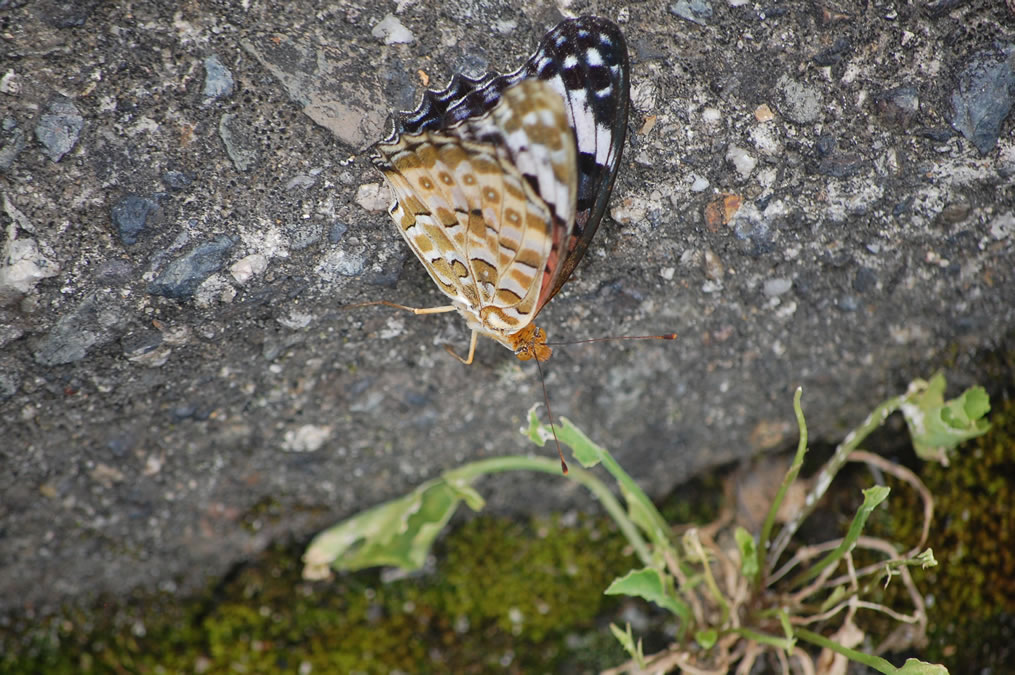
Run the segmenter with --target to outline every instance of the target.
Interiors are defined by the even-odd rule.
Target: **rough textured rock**
[[[301,537],[466,460],[534,451],[517,432],[529,407],[543,400],[536,370],[487,340],[468,369],[444,352],[444,343],[462,352],[469,343],[463,320],[453,314],[418,317],[384,307],[342,309],[350,303],[384,299],[421,308],[446,304],[389,221],[366,148],[382,136],[388,111],[412,106],[422,80],[440,87],[457,68],[516,68],[559,15],[500,0],[402,3],[393,16],[413,41],[396,43],[373,34],[392,7],[351,8],[341,3],[129,3],[9,3],[4,20],[0,181],[6,277],[0,319],[0,606],[43,609],[84,593],[195,586],[282,535]],[[1015,145],[1005,87],[990,87],[997,101],[963,95],[975,81],[1006,83],[1004,45],[1015,44],[1015,28],[1003,3],[873,4],[670,2],[602,4],[602,13],[620,19],[631,48],[634,107],[628,144],[608,218],[572,280],[538,318],[554,340],[678,331],[679,340],[559,346],[544,369],[554,413],[575,420],[656,496],[708,466],[794,444],[791,392],[802,384],[812,438],[834,440],[910,380],[946,366],[956,387],[985,378],[976,354],[1005,344],[1015,328]],[[591,503],[565,480],[504,475],[488,482],[492,508],[537,509]],[[126,195],[158,195],[158,226],[113,225],[113,207]],[[953,131],[958,94],[977,145]],[[280,506],[274,522],[250,516],[266,501]]]

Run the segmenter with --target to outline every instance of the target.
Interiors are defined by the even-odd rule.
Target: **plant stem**
[[[833,455],[815,478],[813,491],[807,497],[804,505],[791,521],[786,524],[779,533],[772,546],[772,551],[784,551],[790,540],[805,520],[813,511],[827,490],[835,476],[847,460],[849,456],[863,441],[868,435],[881,426],[889,415],[898,410],[908,399],[908,394],[890,398],[872,411],[860,426],[850,432],[837,447]],[[776,561],[770,558],[769,569],[774,568]]]
[[[821,635],[799,627],[794,631],[797,637],[840,654],[852,660],[866,665],[883,673],[890,674],[896,673],[898,669],[885,659],[848,648]]]
[[[795,392],[793,400],[793,408],[798,425],[799,435],[798,447],[792,464],[785,476],[776,496],[769,509],[758,540],[758,552],[759,564],[758,573],[753,580],[756,589],[765,584],[767,579],[782,553],[781,549],[775,548],[770,551],[768,547],[776,516],[789,488],[797,478],[807,451],[807,443],[808,437],[806,424],[801,406],[802,388],[798,386]]]
[[[603,482],[590,472],[574,465],[565,477],[585,487],[596,497],[627,539],[644,565],[648,566],[652,564],[652,557],[648,545],[617,499]],[[444,479],[452,483],[460,481],[468,483],[483,475],[507,471],[524,470],[537,471],[561,477],[560,462],[542,457],[518,455],[509,455],[472,462],[448,471],[443,474]]]

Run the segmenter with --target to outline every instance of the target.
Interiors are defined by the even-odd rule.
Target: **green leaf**
[[[984,417],[990,410],[989,398],[983,387],[972,387],[959,396],[946,402],[944,396],[946,381],[943,374],[938,373],[928,382],[914,382],[906,402],[901,408],[911,435],[916,452],[922,458],[947,464],[947,453],[963,442],[986,433],[991,427]]]
[[[321,578],[327,575],[327,566],[340,570],[355,570],[377,566],[395,566],[407,571],[420,569],[434,541],[464,498],[471,505],[482,505],[482,498],[469,487],[462,484],[452,485],[440,478],[423,484],[404,497],[381,504],[344,521],[317,535],[308,547],[303,557],[305,578]]]
[[[838,585],[833,588],[831,593],[823,600],[819,606],[819,611],[822,613],[830,609],[841,602],[847,596],[847,588],[842,585]]]
[[[545,429],[536,412],[540,404],[535,404],[530,408],[528,417],[529,425],[527,429],[523,429],[523,431],[530,441],[539,447],[544,447],[546,442]]]
[[[666,537],[659,526],[654,510],[654,506],[642,499],[638,493],[632,493],[627,490],[625,484],[619,483],[620,491],[626,503],[628,516],[654,543],[659,544],[666,542]]]
[[[890,488],[883,486],[875,486],[862,490],[864,499],[852,521],[846,535],[835,549],[829,552],[819,561],[802,570],[790,583],[791,587],[798,587],[804,583],[819,576],[824,569],[833,565],[837,565],[846,553],[852,551],[857,541],[861,535],[866,522],[873,510],[887,498],[890,492]]]
[[[902,667],[896,670],[897,675],[947,675],[948,671],[944,666],[937,664],[932,664],[920,661],[913,658],[909,658]]]
[[[741,557],[741,570],[743,575],[748,579],[755,580],[760,570],[759,558],[755,539],[747,530],[739,526],[735,528],[734,535]]]
[[[622,631],[619,627],[612,623],[610,623],[610,630],[625,650],[633,659],[640,669],[644,669],[645,665],[642,643],[640,639],[635,643],[632,633],[630,623],[626,623],[626,630]]]
[[[572,448],[574,456],[585,469],[590,469],[602,462],[605,458],[609,457],[608,451],[596,444],[566,418],[561,418],[560,432],[561,440]]]
[[[652,568],[644,568],[640,570],[633,570],[623,577],[614,580],[603,593],[607,595],[626,595],[634,597],[639,597],[654,603],[678,616],[685,621],[689,621],[691,616],[690,608],[678,599],[667,593],[664,579],[659,570]]]
[[[695,634],[695,640],[700,647],[705,650],[711,649],[714,646],[718,639],[719,633],[714,629],[707,629],[705,630],[697,631]]]

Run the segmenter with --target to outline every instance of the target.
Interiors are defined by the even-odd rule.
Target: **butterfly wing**
[[[403,236],[440,288],[462,308],[474,327],[500,340],[499,335],[516,333],[530,323],[538,310],[547,262],[566,239],[573,224],[577,197],[576,152],[563,99],[547,82],[528,78],[506,88],[490,111],[443,130],[401,134],[394,142],[378,144],[378,164],[397,198],[390,211]]]
[[[584,17],[561,23],[546,36],[527,65],[564,97],[577,147],[578,188],[575,222],[559,271],[547,271],[547,283],[541,295],[540,307],[553,297],[569,277],[583,256],[604,214],[618,170],[626,134],[629,105],[629,67],[626,43],[618,27],[610,21],[596,17]]]
[[[536,313],[561,288],[582,258],[604,214],[618,169],[625,137],[629,107],[629,67],[626,43],[620,30],[615,24],[603,18],[587,16],[562,21],[544,37],[536,51],[519,70],[505,75],[490,72],[476,79],[456,74],[445,89],[426,91],[419,106],[414,111],[396,116],[392,135],[384,142],[389,143],[404,134],[416,134],[429,130],[447,129],[481,116],[497,105],[506,89],[527,78],[546,81],[563,99],[577,152],[577,197],[573,223],[554,246],[544,268]]]

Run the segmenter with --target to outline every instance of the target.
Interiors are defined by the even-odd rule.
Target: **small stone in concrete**
[[[222,115],[219,125],[219,134],[225,146],[227,153],[238,171],[244,172],[253,168],[258,163],[258,154],[256,149],[249,141],[250,131],[237,114],[230,113]]]
[[[669,12],[676,16],[691,22],[704,26],[713,17],[713,11],[710,3],[706,0],[678,0],[669,5]]]
[[[785,293],[791,289],[792,285],[792,280],[785,278],[767,279],[763,285],[764,294],[770,297],[776,297]]]
[[[188,187],[193,181],[192,177],[182,172],[173,170],[169,170],[162,174],[162,181],[165,186],[171,190],[175,191],[179,191]]]
[[[204,65],[206,73],[203,94],[206,98],[211,99],[230,96],[233,92],[234,82],[231,72],[222,63],[217,55],[213,55],[204,60]]]
[[[42,115],[35,129],[36,137],[44,147],[47,155],[53,162],[57,162],[75,147],[84,124],[84,120],[75,106],[70,101],[56,101],[49,106],[50,113]]]
[[[158,204],[153,200],[134,194],[128,194],[113,206],[111,213],[112,222],[118,233],[122,242],[126,245],[134,245],[145,227],[148,215],[158,208]]]
[[[787,76],[783,76],[776,85],[782,100],[780,111],[784,117],[798,124],[810,124],[819,120],[821,115],[821,91],[815,87],[792,80]]]
[[[407,28],[392,14],[387,14],[371,31],[372,35],[377,38],[382,38],[387,45],[414,42],[414,34]]]
[[[1010,112],[1015,96],[1015,68],[1012,63],[1015,46],[1007,45],[1000,50],[988,49],[974,55],[965,69],[960,73],[956,88],[952,94],[953,115],[952,126],[970,141],[977,148],[981,155],[985,155],[993,149],[997,143],[1002,124]]]
[[[181,300],[189,299],[204,280],[219,270],[222,266],[226,255],[234,244],[228,236],[221,236],[215,240],[198,246],[190,252],[172,261],[149,286],[148,290],[150,294]]]
[[[333,244],[338,243],[347,231],[348,229],[348,225],[341,222],[335,222],[331,227],[328,234],[329,242]]]

